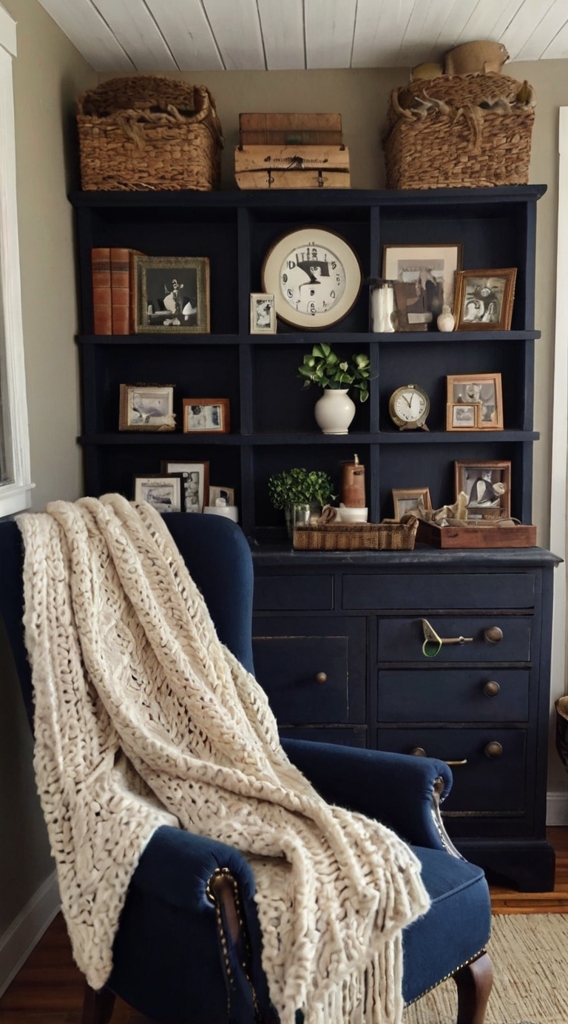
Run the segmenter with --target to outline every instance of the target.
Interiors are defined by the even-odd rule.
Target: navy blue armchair
[[[133,876],[114,946],[114,966],[107,988],[97,993],[87,987],[81,1024],[108,1024],[116,994],[150,1019],[168,1024],[278,1024],[261,964],[261,937],[254,901],[254,877],[244,857],[227,845],[164,826],[153,835]],[[464,860],[455,850],[444,829],[438,807],[451,786],[451,770],[441,761],[287,738],[283,743],[288,755],[326,799],[380,820],[412,845],[422,863],[423,879],[433,901],[429,912],[403,931],[403,998],[409,1004],[450,976],[456,981],[458,996],[457,1024],[483,1024],[492,978],[491,962],[484,948],[490,933],[490,899],[482,870]],[[253,576],[251,552],[240,528],[220,517],[171,513],[166,522],[210,610],[220,638],[249,670],[253,668],[251,641]],[[0,611],[5,621],[30,720],[33,713],[33,695],[22,630],[22,547],[18,527],[13,521],[0,523]]]

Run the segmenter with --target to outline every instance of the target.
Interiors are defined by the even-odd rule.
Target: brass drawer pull
[[[500,692],[500,686],[498,682],[494,681],[489,681],[484,685],[483,690],[484,694],[489,697],[496,697]]]
[[[503,748],[502,744],[497,741],[490,741],[486,746],[484,752],[486,756],[490,759],[495,759],[503,755]]]
[[[320,684],[325,684],[328,678],[327,673],[323,672],[318,672],[315,677],[317,683]]]
[[[440,651],[443,645],[461,645],[465,643],[473,641],[473,637],[465,637],[461,636],[450,638],[441,638],[426,619],[422,619],[424,641],[422,647],[423,654],[427,657],[435,657]]]
[[[427,757],[428,755],[423,747],[416,747],[410,752],[412,756],[423,757]],[[445,761],[446,765],[453,767],[467,765],[467,759],[463,759],[461,760],[449,760]]]
[[[491,626],[484,631],[484,635],[486,642],[493,644],[499,643],[503,638],[503,632],[501,628],[497,626]]]

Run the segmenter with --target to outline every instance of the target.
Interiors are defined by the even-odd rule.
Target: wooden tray
[[[418,526],[417,541],[443,549],[470,548],[498,548],[531,547],[536,545],[536,526],[523,524],[510,526],[481,525],[458,527],[450,526],[442,527],[420,520]]]
[[[409,524],[391,523],[374,524],[370,523],[340,524],[331,523],[319,526],[295,527],[293,537],[293,548],[300,550],[413,550],[419,521],[415,520]]]

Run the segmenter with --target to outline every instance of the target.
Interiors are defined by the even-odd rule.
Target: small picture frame
[[[429,488],[393,488],[392,492],[394,511],[394,519],[400,521],[403,515],[410,513],[415,514],[424,510],[432,510]]]
[[[275,296],[271,293],[250,293],[250,334],[275,334],[277,327],[275,305]]]
[[[474,461],[455,461],[455,481],[456,501],[459,493],[464,492],[468,499],[467,505],[468,519],[507,518],[511,515],[510,493],[511,489],[511,461],[478,460]]]
[[[230,433],[230,404],[227,398],[183,398],[183,413],[182,428],[184,433]]]
[[[513,303],[517,269],[512,268],[490,270],[469,270],[456,273],[455,298],[455,309],[456,331],[476,330],[491,330],[495,331],[510,330],[512,317]]]
[[[482,405],[481,402],[448,402],[446,408],[446,429],[449,431],[463,431],[480,430],[479,425]]]
[[[502,391],[502,378],[500,372],[491,374],[474,374],[452,375],[447,376],[447,405],[461,404],[470,405],[478,402],[481,407],[478,413],[477,430],[504,430]]]
[[[184,502],[184,512],[202,512],[205,505],[209,504],[209,461],[201,462],[177,462],[163,461],[161,467],[163,474],[172,475],[181,475],[183,480]]]
[[[382,277],[399,283],[396,299],[401,323],[409,326],[400,326],[398,330],[420,330],[429,325],[436,325],[437,316],[442,312],[442,306],[446,304],[452,307],[454,303],[455,274],[460,269],[462,261],[462,244],[457,243],[435,245],[425,244],[383,245]]]
[[[173,474],[154,474],[143,476],[135,476],[134,481],[134,501],[144,501],[150,504],[160,513],[179,512],[184,511],[184,482],[182,473]]]
[[[235,502],[235,490],[231,487],[210,485],[208,503],[209,506],[216,506],[217,502],[224,503],[228,506],[234,506]]]
[[[134,333],[210,333],[209,273],[209,259],[205,257],[160,257],[135,254],[133,258],[134,300]]]
[[[173,411],[173,403],[174,385],[137,384],[133,385],[121,384],[120,389],[119,420],[119,431],[145,431],[158,432],[175,430],[175,415]]]

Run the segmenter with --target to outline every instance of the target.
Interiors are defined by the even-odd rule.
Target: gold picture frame
[[[432,506],[429,488],[420,487],[422,488],[396,488],[392,489],[392,493],[394,513],[394,519],[400,521],[403,515],[423,510],[431,510]]]
[[[184,398],[182,402],[183,407],[182,424],[183,433],[230,433],[230,404],[228,398]]]
[[[456,331],[485,330],[499,331],[510,330],[511,326],[515,285],[517,272],[516,268],[464,270],[456,273],[455,296],[455,327]]]
[[[169,432],[175,430],[175,415],[173,409],[173,400],[174,385],[150,384],[120,384],[119,416],[119,431]]]
[[[481,416],[482,402],[447,402],[446,409],[446,431],[474,431],[480,429],[479,425]]]
[[[447,405],[480,403],[481,407],[479,411],[477,430],[504,430],[504,424],[501,373],[492,373],[451,375],[446,376],[447,386]]]
[[[134,333],[210,333],[209,272],[209,259],[205,257],[160,257],[135,254],[133,258],[134,300]]]

